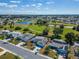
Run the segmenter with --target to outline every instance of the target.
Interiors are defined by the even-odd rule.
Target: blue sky
[[[0,0],[0,14],[79,14],[79,0]]]

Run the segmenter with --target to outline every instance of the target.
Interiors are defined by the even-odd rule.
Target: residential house
[[[19,39],[25,42],[32,39],[34,36],[35,35],[31,34],[27,33],[28,34],[23,34],[23,35],[18,37]]]
[[[51,48],[56,50],[58,54],[63,56],[64,57],[68,56],[67,55],[67,47],[68,45],[65,41],[57,39],[56,39],[52,40],[52,41],[49,45]]]
[[[38,36],[35,37],[30,40],[37,45],[36,46],[43,48],[46,44],[48,40],[47,39],[46,37]]]

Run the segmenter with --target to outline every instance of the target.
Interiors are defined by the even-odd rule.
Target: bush
[[[51,37],[51,41],[53,39],[61,39],[61,36],[59,35],[52,35]]]
[[[15,30],[21,30],[23,28],[19,27],[16,27]]]
[[[23,31],[29,31],[29,29],[28,28],[24,28]]]
[[[75,26],[71,29],[76,30],[76,26]]]
[[[60,28],[63,29],[64,27],[63,23],[62,25],[61,23]]]
[[[3,28],[3,26],[0,26],[0,28]]]

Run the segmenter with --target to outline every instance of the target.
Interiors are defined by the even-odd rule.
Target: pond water
[[[31,24],[33,22],[29,21],[27,22],[17,22],[17,24]]]

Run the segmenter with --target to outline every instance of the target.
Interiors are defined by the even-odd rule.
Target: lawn
[[[38,34],[42,33],[42,31],[47,27],[43,25],[42,26],[40,25],[25,25],[19,24],[15,24],[14,28],[9,28],[9,25],[3,27],[7,27],[5,28],[13,30],[16,31],[18,31],[23,33],[23,29],[26,28],[30,29],[34,34]],[[79,32],[71,29],[72,28],[64,28],[64,31],[62,35],[61,35],[63,40],[64,39],[66,38],[64,37],[66,33],[67,34],[69,32],[74,32],[72,33],[78,34]],[[48,27],[49,31],[49,36],[50,36],[54,33],[52,33],[54,28],[52,27]],[[14,30],[15,26],[16,28],[18,26],[22,28],[21,30]],[[74,26],[74,24],[63,24],[66,26]],[[28,32],[30,31],[25,31]],[[16,40],[16,42],[17,42],[17,41]],[[15,44],[16,44],[16,43],[15,42]]]
[[[17,45],[19,42],[20,44],[20,41],[16,39],[13,39],[9,41],[11,43]]]
[[[64,24],[64,26],[75,26],[75,24]]]
[[[70,28],[64,28],[63,34],[61,35],[63,40],[64,39],[66,38],[64,37],[65,35],[66,34],[70,32],[72,32],[76,34],[79,34],[79,32]]]
[[[0,55],[0,59],[22,59],[20,58],[19,57],[7,52],[3,55],[1,57]]]
[[[4,38],[4,36],[2,35],[0,35],[0,40],[3,40]]]
[[[42,31],[47,27],[45,26],[33,25],[27,25],[17,24],[19,25],[15,25],[15,27],[18,26],[22,28],[22,29],[18,31],[23,32],[22,30],[25,28],[29,28],[31,30],[35,33],[42,33]]]
[[[41,33],[46,27],[47,26],[43,26],[35,25],[32,25],[28,26],[28,28],[34,30],[36,32]]]

